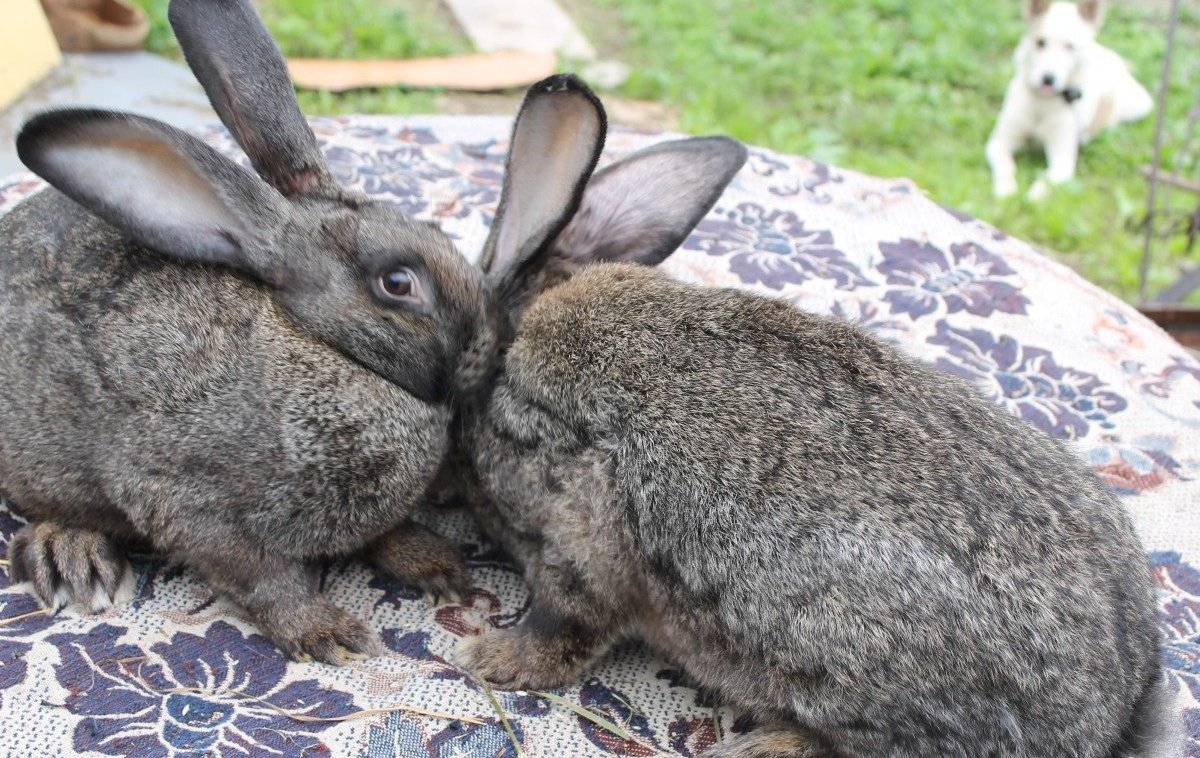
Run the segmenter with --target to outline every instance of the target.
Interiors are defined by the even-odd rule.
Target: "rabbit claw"
[[[14,537],[9,548],[10,574],[13,584],[28,582],[40,603],[55,613],[68,607],[84,614],[100,613],[131,599],[134,594],[134,577],[126,558],[111,538],[101,532],[64,526],[54,522],[35,522],[24,526]]]
[[[566,683],[576,676],[579,666],[570,664],[557,655],[553,642],[538,644],[538,639],[519,628],[493,630],[480,635],[462,638],[455,649],[454,657],[460,666],[491,683],[506,689],[523,690],[538,690],[551,689]]]
[[[289,628],[286,633],[270,635],[285,653],[298,662],[318,662],[334,665],[339,665],[372,657],[381,651],[377,636],[358,619],[323,599],[291,617],[287,623]],[[298,634],[293,627],[299,618],[304,627]]]
[[[458,590],[450,587],[442,587],[435,589],[426,589],[423,596],[424,601],[431,607],[436,607],[443,604],[454,605],[462,602],[464,594]]]
[[[783,728],[760,728],[745,734],[734,735],[708,748],[701,754],[701,758],[825,758],[830,754],[818,745],[820,744],[803,731]]]
[[[434,607],[442,602],[457,603],[470,591],[472,585],[470,575],[457,545],[441,535],[411,522],[401,525],[368,548],[366,557],[379,573],[398,582],[420,590],[426,603]]]

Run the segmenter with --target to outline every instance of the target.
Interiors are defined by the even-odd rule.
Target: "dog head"
[[[1046,96],[1058,96],[1071,87],[1078,69],[1083,66],[1096,43],[1096,36],[1103,19],[1103,0],[1087,0],[1078,4],[1067,2],[1049,2],[1045,0],[1026,0],[1024,8],[1029,27],[1016,53],[1016,61],[1022,77],[1030,88]]]

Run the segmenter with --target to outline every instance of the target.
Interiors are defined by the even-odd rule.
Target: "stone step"
[[[550,51],[571,59],[590,61],[596,58],[596,51],[570,18],[554,0],[508,0],[504,3],[493,0],[443,0],[476,48],[482,52],[497,52],[505,50],[514,50],[534,52]]]
[[[609,88],[619,86],[628,75],[628,67],[617,61],[599,59],[595,49],[565,11],[553,0],[508,0],[504,3],[493,0],[443,0],[477,50],[483,52],[496,52],[508,50],[527,52],[553,52],[568,60],[582,63],[581,74],[594,86]]]

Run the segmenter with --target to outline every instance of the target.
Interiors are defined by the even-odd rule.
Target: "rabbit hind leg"
[[[422,590],[431,606],[443,601],[456,603],[471,590],[470,576],[458,546],[447,538],[415,522],[405,521],[363,549],[363,556],[382,576]]]

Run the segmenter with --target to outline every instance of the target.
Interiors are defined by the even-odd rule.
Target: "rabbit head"
[[[525,308],[547,289],[566,280],[590,264],[618,262],[655,266],[672,254],[713,205],[746,159],[746,148],[726,137],[702,137],[668,141],[638,151],[594,173],[606,136],[606,116],[600,101],[582,81],[571,75],[555,75],[530,88],[514,123],[500,204],[480,260],[487,302],[486,319],[457,368],[456,387],[465,396],[485,389],[515,333]]]
[[[43,113],[26,123],[16,141],[20,158],[36,174],[143,246],[179,263],[227,266],[262,283],[297,327],[427,402],[444,401],[451,367],[478,317],[479,276],[437,228],[410,218],[392,206],[347,191],[335,181],[298,106],[282,56],[248,0],[172,0],[169,16],[187,59],[225,125],[246,152],[259,177],[255,177],[196,138],[153,119],[101,110],[71,109]]]

